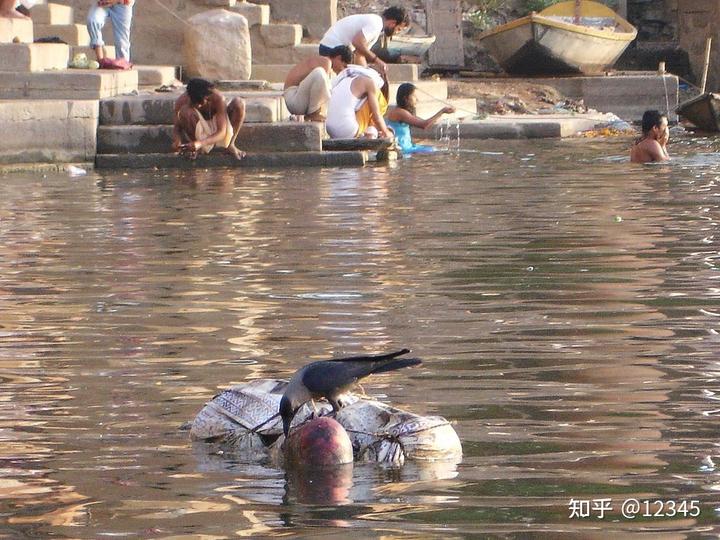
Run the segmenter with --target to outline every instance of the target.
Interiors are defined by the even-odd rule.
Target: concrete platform
[[[67,68],[70,51],[69,45],[45,43],[28,43],[8,44],[2,43],[0,47],[0,72],[35,72],[49,70],[63,70]]]
[[[100,124],[105,125],[145,125],[172,124],[174,104],[181,92],[171,93],[157,93],[153,92],[136,95],[124,95],[102,100],[100,104]],[[227,100],[235,96],[241,96],[246,101],[246,123],[268,123],[286,120],[289,116],[282,97],[276,93],[262,92],[222,92]]]
[[[74,11],[71,6],[54,3],[46,3],[33,6],[30,11],[30,15],[34,24],[53,25],[69,25],[74,23]]]
[[[137,90],[138,76],[137,72],[132,70],[123,71],[119,70],[69,70],[28,73],[8,72],[0,72],[0,99],[69,99],[82,100],[89,99],[94,100],[113,96]]]
[[[280,152],[287,153],[317,151],[322,150],[322,125],[317,123],[309,123],[288,122],[267,124],[258,123],[243,125],[235,146],[249,152]],[[168,153],[172,143],[172,125],[151,125],[105,126],[98,127],[97,154],[133,154]]]
[[[623,72],[607,76],[580,77],[532,78],[532,82],[553,87],[567,97],[573,99],[583,99],[586,106],[602,112],[612,112],[627,121],[637,122],[641,120],[644,110],[657,109],[667,113],[671,122],[677,122],[675,110],[678,104],[678,77],[670,74],[661,76],[654,72]],[[514,79],[501,79],[506,83]],[[530,79],[517,79],[519,81],[526,82]],[[485,81],[492,82],[492,78]]]
[[[40,162],[59,163],[93,161],[96,151],[96,138],[98,115],[98,101],[39,100],[37,101],[0,101],[0,125],[5,133],[12,133],[11,137],[5,136],[0,147],[0,164]]]
[[[287,74],[295,64],[264,64],[258,63],[252,65],[252,78],[260,80],[265,80],[271,83],[283,83]],[[388,78],[390,82],[413,82],[418,80],[419,66],[416,64],[388,64]]]
[[[33,21],[29,19],[21,19],[0,17],[0,43],[11,43],[15,42],[24,43],[32,43],[34,39]]]
[[[35,38],[58,37],[69,45],[90,46],[90,39],[87,28],[84,24],[68,24],[64,25],[46,24],[34,24],[34,34]]]
[[[598,113],[595,114],[575,115],[552,114],[548,115],[493,115],[481,120],[469,120],[451,123],[450,130],[451,138],[456,136],[458,126],[461,139],[521,139],[544,138],[557,138],[573,136],[580,132],[592,129],[598,125],[610,120],[609,115]],[[428,130],[422,130],[412,129],[413,137],[420,139],[437,139],[444,123],[440,122]]]
[[[448,96],[447,83],[443,80],[422,80],[412,83],[417,87],[416,94],[419,103],[430,102],[436,102],[438,99],[443,100],[447,100]],[[397,90],[401,83],[390,83],[390,104],[395,104],[395,99],[397,92]]]
[[[429,100],[417,103],[416,114],[422,118],[428,118],[432,116],[442,108],[448,104],[453,106],[457,109],[455,113],[444,115],[443,118],[448,118],[456,120],[463,119],[472,119],[477,116],[477,101],[473,98],[457,98],[440,101],[434,100]]]
[[[169,153],[136,155],[132,154],[113,155],[109,154],[96,156],[95,166],[99,169],[140,169],[144,168],[157,169],[185,169],[219,167],[244,168],[268,168],[317,167],[338,167],[347,166],[356,167],[365,165],[367,158],[366,152],[337,152],[316,151],[312,152],[272,153],[249,153],[246,157],[239,161],[223,153],[214,153],[204,156],[200,156],[194,161]]]

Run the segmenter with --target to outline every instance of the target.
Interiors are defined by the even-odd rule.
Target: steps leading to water
[[[82,24],[65,24],[61,25],[55,24],[34,24],[34,33],[35,39],[40,38],[48,38],[55,37],[59,38],[69,45],[90,46],[90,37],[86,25]]]
[[[33,6],[30,11],[30,15],[35,25],[70,25],[74,23],[74,9],[70,6],[53,3],[46,3]]]
[[[242,126],[236,145],[240,149],[249,152],[278,152],[286,153],[316,151],[322,151],[322,136],[323,128],[321,124],[308,122],[288,122],[286,123],[249,123]],[[98,126],[97,150],[98,154],[128,154],[166,153],[171,152],[173,125],[128,125]]]
[[[295,64],[270,64],[254,63],[252,66],[252,77],[256,79],[265,80],[271,83],[283,83],[287,74]],[[391,82],[413,82],[419,80],[418,71],[418,64],[388,64],[388,80]]]
[[[67,68],[70,51],[69,46],[62,44],[40,43],[0,43],[0,72],[36,72],[48,70],[62,70]]]
[[[30,19],[24,19],[0,17],[0,43],[30,43],[34,42],[33,24]]]
[[[124,71],[102,70],[68,70],[29,72],[0,72],[0,99],[44,99],[95,100],[137,90],[138,84],[138,72],[133,70]]]

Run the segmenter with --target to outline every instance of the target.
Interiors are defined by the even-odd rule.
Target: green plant
[[[538,12],[543,10],[550,6],[556,4],[562,0],[524,0],[524,8],[527,13],[529,13],[533,11]]]
[[[480,30],[484,30],[492,26],[494,26],[493,15],[497,15],[499,8],[501,8],[505,2],[502,0],[473,0],[472,3],[476,6],[468,11],[466,17],[473,25]]]

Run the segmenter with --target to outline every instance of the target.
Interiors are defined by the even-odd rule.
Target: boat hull
[[[480,43],[508,73],[524,75],[557,74],[577,73],[590,75],[604,72],[612,66],[636,36],[636,30],[628,23],[611,12],[613,18],[609,18],[619,29],[605,29],[568,22],[567,18],[552,16],[544,16],[543,14],[532,14],[484,33],[480,37]]]
[[[692,99],[684,102],[679,105],[676,112],[681,117],[689,121],[699,129],[703,131],[714,132],[720,131],[720,94],[710,93],[706,93]]]

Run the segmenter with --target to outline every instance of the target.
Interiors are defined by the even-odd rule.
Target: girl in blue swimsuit
[[[428,119],[419,118],[415,113],[417,104],[416,87],[410,83],[402,83],[397,90],[396,105],[388,110],[385,117],[387,125],[395,132],[397,142],[404,154],[433,152],[436,148],[426,145],[417,145],[413,143],[410,131],[410,126],[422,129],[426,129],[434,125],[443,114],[455,113],[455,109],[450,106],[444,107]]]

